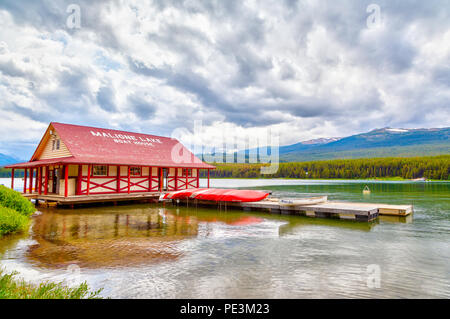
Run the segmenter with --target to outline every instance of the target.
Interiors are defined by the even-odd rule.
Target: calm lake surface
[[[23,278],[31,282],[46,280],[63,281],[70,285],[86,280],[93,289],[104,288],[102,295],[114,298],[384,298],[450,298],[450,182],[413,183],[409,182],[279,180],[248,180],[218,179],[211,182],[211,187],[240,187],[272,190],[274,195],[296,197],[325,194],[332,200],[342,200],[414,205],[414,215],[408,218],[382,217],[372,223],[311,218],[298,216],[271,215],[263,213],[175,207],[171,205],[143,204],[113,207],[109,206],[74,209],[42,209],[33,218],[29,233],[0,239],[0,266],[9,271],[18,271]],[[363,195],[362,190],[367,183],[372,191],[371,196]],[[9,185],[9,179],[0,179],[0,184]],[[21,188],[19,178],[15,186]],[[381,285],[377,289],[377,277]]]

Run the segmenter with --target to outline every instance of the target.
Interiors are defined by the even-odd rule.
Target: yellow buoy
[[[366,185],[364,189],[363,190],[363,194],[370,194],[371,193],[370,188]]]

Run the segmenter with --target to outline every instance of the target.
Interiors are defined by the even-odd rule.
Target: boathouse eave
[[[172,167],[183,168],[206,169],[216,169],[215,166],[204,163],[138,163],[120,163],[110,162],[106,163],[97,161],[81,161],[73,157],[68,157],[66,158],[48,159],[14,164],[6,166],[4,168],[13,169],[20,169],[37,167],[51,165],[99,165],[122,166],[134,166],[153,167],[174,168]]]
[[[63,158],[65,159],[50,159],[34,161],[19,163],[14,164],[5,166],[5,168],[10,169],[14,168],[15,169],[33,168],[34,167],[44,166],[51,165],[64,164],[64,160],[68,158]]]

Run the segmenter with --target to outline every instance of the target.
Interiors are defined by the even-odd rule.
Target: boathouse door
[[[168,173],[169,169],[165,168],[163,168],[163,190],[166,191],[168,190]]]
[[[57,194],[59,194],[60,185],[61,175],[61,169],[59,168],[55,168],[52,173],[53,178],[52,181],[52,193]]]

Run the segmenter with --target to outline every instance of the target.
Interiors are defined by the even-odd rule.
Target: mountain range
[[[14,157],[8,155],[2,154],[0,152],[0,167],[11,164],[17,163],[22,161]]]
[[[280,146],[279,153],[281,162],[295,162],[319,160],[361,158],[388,157],[404,157],[437,155],[450,154],[450,127],[445,128],[413,129],[392,128],[386,127],[387,128],[375,129],[366,133],[357,134],[346,137],[322,138],[300,142],[292,145]],[[250,151],[256,153],[255,149],[238,151],[241,155],[244,151],[247,158]],[[263,154],[267,152],[266,148],[262,148],[260,153]]]
[[[450,154],[450,128],[414,129],[383,128],[373,130],[369,132],[341,138],[323,139],[319,139],[314,142],[309,141],[281,147],[279,151],[281,161],[297,161],[320,160],[343,158],[356,158],[379,157],[402,156],[402,157]]]

